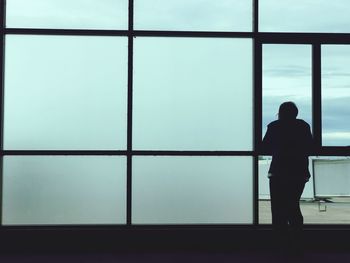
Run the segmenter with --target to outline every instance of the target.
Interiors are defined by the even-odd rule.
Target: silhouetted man
[[[310,174],[308,168],[308,157],[311,151],[313,143],[310,127],[306,122],[300,119],[296,119],[298,112],[296,105],[292,102],[285,102],[279,106],[278,120],[270,123],[263,140],[263,151],[267,154],[272,155],[272,161],[269,169],[270,193],[271,200],[272,222],[273,229],[279,238],[278,242],[284,242],[288,229],[295,243],[298,242],[303,226],[303,217],[301,212],[299,203],[305,184],[310,179]]]

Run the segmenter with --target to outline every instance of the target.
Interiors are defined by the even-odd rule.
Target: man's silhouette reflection
[[[284,102],[279,106],[278,120],[270,123],[263,139],[263,151],[267,154],[272,155],[272,161],[269,169],[269,173],[272,219],[272,225],[275,232],[280,238],[279,242],[283,242],[286,238],[287,232],[291,232],[292,240],[299,239],[303,224],[303,217],[301,212],[299,203],[305,184],[310,179],[310,174],[308,168],[308,157],[311,151],[313,143],[310,127],[305,121],[296,118],[298,113],[296,105],[292,102]]]

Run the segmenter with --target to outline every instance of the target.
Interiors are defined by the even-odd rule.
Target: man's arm
[[[271,155],[272,155],[272,137],[273,139],[271,127],[268,126],[267,131],[262,141],[261,148],[260,146],[260,151],[262,154]]]

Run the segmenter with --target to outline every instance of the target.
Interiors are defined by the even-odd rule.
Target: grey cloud
[[[275,67],[271,69],[265,69],[263,72],[264,76],[278,77],[288,76],[289,77],[310,77],[310,67],[294,66],[283,66],[285,67],[275,68]]]
[[[322,78],[326,78],[341,77],[350,77],[350,73],[349,72],[333,71],[323,71],[322,74]]]
[[[335,131],[350,132],[350,122],[348,118],[350,117],[350,97],[344,97],[340,98],[331,98],[322,100],[323,109],[322,114],[323,112],[323,127],[324,131]]]

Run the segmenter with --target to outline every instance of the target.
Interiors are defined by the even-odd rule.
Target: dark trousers
[[[272,222],[275,246],[283,251],[288,251],[294,253],[301,253],[304,247],[302,234],[303,222],[303,217],[300,208],[299,202],[306,183],[304,180],[299,180],[276,177],[270,177],[270,192],[271,200]]]
[[[277,176],[272,176],[270,179],[270,191],[271,201],[272,221],[273,229],[281,231],[290,229],[295,231],[302,230],[303,222],[303,217],[300,208],[299,202],[303,191],[305,186],[305,181],[303,180],[290,179],[286,178],[281,178]]]

